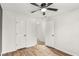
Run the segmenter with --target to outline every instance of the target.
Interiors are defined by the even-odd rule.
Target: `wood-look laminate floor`
[[[47,47],[44,45],[36,45],[35,47],[27,48],[20,49],[16,51],[5,54],[3,55],[8,56],[67,56],[58,52],[52,48]]]

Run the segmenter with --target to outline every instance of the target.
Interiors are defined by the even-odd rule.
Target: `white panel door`
[[[47,46],[54,47],[54,42],[55,44],[54,39],[55,41],[54,30],[54,22],[53,21],[51,22],[52,21],[46,23],[46,32],[45,39],[45,43]]]
[[[24,48],[25,46],[25,45],[26,39],[25,41],[26,37],[25,26],[25,20],[21,18],[17,18],[16,21],[16,49]]]

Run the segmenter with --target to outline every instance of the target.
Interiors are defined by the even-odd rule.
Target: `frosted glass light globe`
[[[40,10],[43,12],[47,12],[45,11],[48,9],[44,8]]]

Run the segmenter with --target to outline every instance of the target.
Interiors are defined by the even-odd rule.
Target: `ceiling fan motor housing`
[[[42,8],[46,7],[46,3],[42,3],[41,6]]]

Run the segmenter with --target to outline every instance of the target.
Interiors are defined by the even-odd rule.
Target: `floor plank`
[[[16,51],[5,54],[3,55],[6,56],[64,56],[66,55],[62,54],[61,53],[56,51],[55,49],[47,47],[44,45],[36,45],[35,47],[27,48],[20,49]]]

